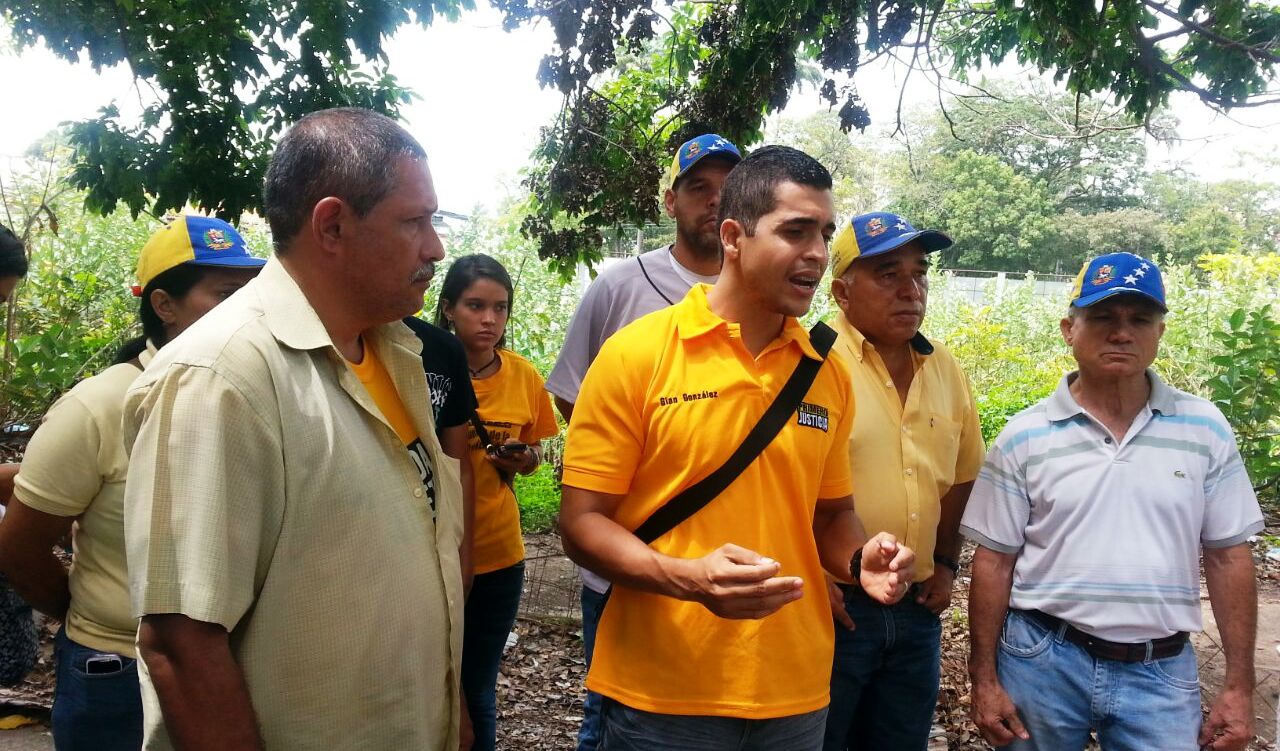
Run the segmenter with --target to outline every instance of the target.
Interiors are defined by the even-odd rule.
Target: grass
[[[560,486],[554,474],[554,466],[550,463],[543,463],[532,475],[518,475],[515,480],[515,491],[520,511],[522,532],[527,533],[538,533],[550,531],[559,512],[561,499]]]

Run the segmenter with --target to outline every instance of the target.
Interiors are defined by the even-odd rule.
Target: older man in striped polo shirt
[[[1213,404],[1166,385],[1149,369],[1164,331],[1165,297],[1159,270],[1152,262],[1130,253],[1112,253],[1086,263],[1076,281],[1070,309],[1060,328],[1079,366],[1048,399],[1012,418],[989,453],[962,520],[962,532],[977,543],[970,598],[973,717],[985,739],[1000,747],[1073,751],[1083,748],[1092,727],[1105,751],[1242,749],[1252,736],[1253,653],[1256,619],[1254,568],[1246,538],[1264,528],[1261,513],[1227,421]],[[1199,559],[1203,550],[1208,591],[1227,657],[1225,683],[1202,727],[1196,658],[1187,634],[1201,629]]]

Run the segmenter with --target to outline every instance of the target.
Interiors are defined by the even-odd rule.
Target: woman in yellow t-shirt
[[[459,257],[449,268],[441,289],[436,324],[454,332],[464,347],[478,406],[468,438],[475,490],[475,520],[472,528],[474,581],[466,605],[461,681],[475,735],[474,751],[493,751],[496,740],[496,680],[505,643],[516,617],[523,583],[524,552],[518,507],[512,485],[514,474],[532,474],[541,462],[541,440],[559,432],[552,406],[542,378],[530,362],[504,348],[505,328],[511,311],[513,286],[505,267],[487,255],[475,254]]]
[[[124,394],[155,352],[252,279],[266,262],[249,254],[241,236],[225,221],[199,216],[183,216],[154,233],[140,252],[137,273],[143,336],[124,344],[113,366],[77,384],[49,409],[28,447],[17,476],[14,496],[0,529],[0,566],[15,588],[32,606],[64,623],[56,638],[56,684],[52,712],[54,742],[58,749],[92,748],[96,751],[137,751],[143,743],[143,714],[135,649],[136,619],[130,603],[124,539],[124,487],[128,464],[121,428]],[[70,532],[73,545],[73,564],[68,574],[52,550]]]

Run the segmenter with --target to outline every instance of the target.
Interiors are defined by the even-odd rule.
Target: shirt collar
[[[331,337],[301,289],[276,256],[272,256],[254,281],[263,309],[265,322],[274,337],[284,345],[297,350],[309,350],[333,348]],[[365,333],[366,341],[382,339],[418,354],[421,348],[420,342],[410,329],[398,321],[373,327]]]
[[[145,369],[158,352],[158,349],[150,339],[145,340],[145,349],[137,355],[137,359],[141,367]]]
[[[866,339],[862,332],[852,325],[843,314],[837,314],[831,324],[841,338],[847,340],[847,349],[859,362],[863,361],[867,347],[874,348]],[[914,352],[923,356],[931,355],[934,351],[934,346],[921,332],[917,332],[909,342]]]
[[[711,289],[711,285],[699,283],[694,285],[683,299],[675,305],[676,313],[677,333],[682,340],[689,340],[722,328],[727,331],[732,324],[714,313],[710,308],[706,292]],[[779,336],[764,349],[766,351],[795,342],[806,356],[816,360],[822,359],[810,342],[808,333],[795,318],[789,316],[784,319],[783,329]]]
[[[1070,386],[1077,376],[1079,371],[1072,371],[1063,377],[1054,392],[1046,402],[1046,415],[1049,420],[1055,422],[1067,420],[1084,413],[1084,409],[1078,403],[1070,391]],[[1147,404],[1152,411],[1168,415],[1176,414],[1176,402],[1173,390],[1162,381],[1154,371],[1148,368],[1146,373],[1151,389]]]

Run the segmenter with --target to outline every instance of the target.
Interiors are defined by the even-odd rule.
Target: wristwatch
[[[861,587],[860,578],[862,568],[863,550],[861,546],[853,555],[850,560],[849,568],[852,581],[855,586]]]
[[[959,565],[955,559],[939,554],[934,554],[933,559],[936,564],[939,564],[951,570],[953,575],[958,575]]]

